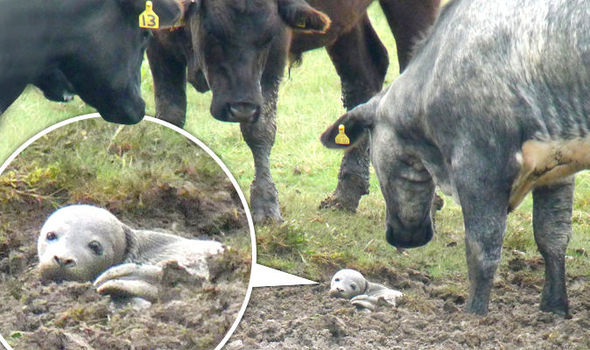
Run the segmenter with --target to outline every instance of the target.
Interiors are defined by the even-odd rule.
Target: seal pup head
[[[112,265],[119,264],[124,260],[128,250],[128,241],[131,234],[131,229],[122,223],[113,215],[104,209],[88,205],[72,205],[60,209],[53,213],[46,221],[41,229],[37,244],[41,279],[59,281],[67,280],[82,281],[92,281],[102,272]]]
[[[368,288],[368,282],[360,272],[352,269],[342,269],[335,274],[332,279],[331,282],[330,294],[334,296],[346,298],[350,299],[351,298],[364,293]]]

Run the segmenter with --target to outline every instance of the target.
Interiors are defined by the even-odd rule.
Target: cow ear
[[[312,7],[306,2],[303,0],[277,0],[278,10],[281,17],[290,27],[296,30],[307,32],[325,33],[330,26],[331,21],[328,16]]]
[[[151,0],[153,5],[153,11],[158,15],[160,29],[172,27],[176,23],[177,23],[184,14],[185,8],[185,2],[186,2],[186,9],[191,1],[190,0],[186,1],[169,0]],[[130,8],[132,12],[138,16],[146,9],[146,0],[119,0],[123,6]]]
[[[328,148],[347,148],[353,146],[364,134],[368,129],[372,129],[375,122],[376,110],[379,103],[377,99],[373,98],[368,102],[358,106],[348,112],[342,116],[334,123],[325,130],[320,139],[323,145]],[[345,141],[348,137],[348,143]]]

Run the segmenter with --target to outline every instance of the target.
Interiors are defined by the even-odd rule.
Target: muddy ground
[[[100,296],[90,283],[67,282],[42,284],[38,279],[36,243],[38,232],[45,219],[54,209],[48,202],[41,199],[29,198],[21,203],[13,200],[3,204],[0,213],[1,236],[0,249],[0,332],[15,349],[212,349],[219,343],[234,322],[245,298],[251,263],[250,247],[236,247],[224,255],[210,261],[211,281],[202,283],[186,283],[176,280],[163,287],[161,301],[146,309],[138,310],[128,306],[116,310],[109,296]],[[151,202],[150,207],[143,210],[126,210],[121,202],[100,203],[133,228],[151,229],[158,228],[169,230],[186,237],[209,238],[223,242],[235,235],[249,235],[246,218],[237,194],[228,180],[223,186],[199,191],[198,198],[182,187],[159,186],[146,196]]]
[[[425,274],[414,270],[396,271],[383,271],[378,276],[389,276],[389,280],[369,275],[370,280],[388,285],[404,292],[405,296],[396,308],[382,306],[375,312],[369,313],[356,311],[354,306],[344,299],[335,299],[328,296],[330,274],[326,275],[324,281],[312,287],[255,288],[243,319],[225,348],[229,350],[254,349],[276,350],[287,349],[449,349],[590,349],[590,276],[568,276],[568,287],[572,317],[568,319],[539,311],[538,307],[542,282],[543,265],[540,258],[527,260],[515,256],[509,263],[509,268],[498,271],[488,317],[479,317],[462,313],[466,297],[467,283],[463,277],[457,275],[456,280],[436,280]]]

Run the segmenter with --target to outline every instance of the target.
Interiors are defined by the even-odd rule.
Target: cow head
[[[139,16],[146,8],[146,0],[93,0],[85,2],[72,1],[73,13],[64,15],[61,23],[62,27],[55,30],[71,31],[71,35],[78,35],[84,39],[76,41],[76,47],[65,47],[66,55],[59,66],[76,92],[86,102],[96,108],[105,120],[125,124],[137,123],[144,117],[145,105],[140,93],[140,71],[144,53],[151,31],[139,27]],[[159,16],[160,27],[170,26],[182,16],[183,10],[181,4],[176,0],[152,0],[154,12]],[[67,46],[68,42],[61,44]]]
[[[387,94],[383,93],[374,97],[368,102],[353,109],[341,117],[322,134],[321,141],[328,148],[344,148],[353,146],[368,130],[371,138],[370,144],[372,162],[379,181],[381,190],[386,202],[386,219],[387,223],[386,238],[391,245],[401,248],[409,248],[421,246],[429,242],[433,235],[430,208],[435,186],[431,176],[418,156],[414,153],[398,127],[401,118],[386,117],[385,113],[391,113],[391,107],[381,107],[381,101]],[[344,146],[336,143],[335,139],[339,132],[339,125],[344,125],[345,134],[350,138],[350,145]]]
[[[289,43],[289,29],[313,32],[325,32],[329,26],[330,21],[327,16],[311,7],[303,0],[198,0],[189,10],[187,20],[192,36],[194,53],[208,85],[212,92],[211,114],[217,119],[224,121],[239,122],[255,122],[260,114],[264,101],[262,83],[265,66],[269,60],[274,60],[278,75],[282,74]],[[278,83],[273,80],[270,84]]]

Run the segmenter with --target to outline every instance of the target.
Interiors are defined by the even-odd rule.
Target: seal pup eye
[[[57,239],[57,236],[55,232],[49,232],[46,234],[46,238],[48,241],[52,241]]]
[[[336,277],[335,282],[339,282],[340,280],[341,279],[337,278]]]
[[[350,286],[352,290],[356,290],[356,285],[355,284],[351,284]]]
[[[103,254],[103,249],[101,244],[97,241],[91,241],[88,245],[88,247],[95,253],[93,254],[99,255],[99,256]]]

